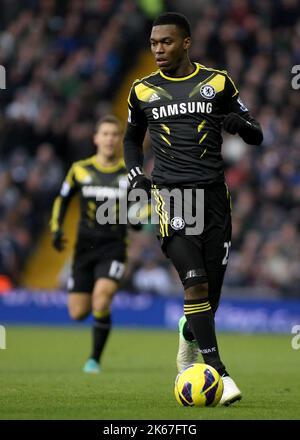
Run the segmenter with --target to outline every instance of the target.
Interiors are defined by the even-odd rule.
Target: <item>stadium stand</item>
[[[125,99],[132,75],[143,76],[143,68],[151,66],[144,27],[149,25],[149,19],[135,1],[127,0],[75,1],[59,2],[49,1],[9,1],[0,22],[0,64],[5,66],[7,73],[7,89],[0,92],[0,157],[0,272],[8,284],[20,285],[47,227],[52,200],[70,163],[94,152],[91,141],[95,119],[112,109],[125,120]],[[239,87],[241,97],[263,127],[265,141],[261,147],[247,146],[239,139],[224,135],[223,151],[226,164],[227,181],[233,198],[233,244],[225,284],[225,293],[250,289],[258,295],[299,297],[300,267],[300,131],[298,122],[300,107],[299,92],[291,87],[291,66],[300,64],[300,43],[299,1],[220,0],[217,5],[204,1],[205,7],[194,9],[196,2],[165,2],[165,9],[186,13],[192,22],[194,44],[190,57],[210,67],[226,69]],[[141,275],[153,271],[161,276],[171,295],[180,293],[180,283],[163,258],[152,232],[149,228],[139,235],[135,235],[130,251],[127,287],[139,290]],[[150,173],[152,165],[151,150],[146,142],[145,168]],[[159,294],[156,285],[149,282],[147,289]]]

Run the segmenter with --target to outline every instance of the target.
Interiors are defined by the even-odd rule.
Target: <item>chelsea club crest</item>
[[[216,94],[214,87],[208,84],[206,84],[201,87],[200,92],[201,96],[207,99],[213,99]]]
[[[175,217],[171,219],[171,227],[175,230],[179,230],[183,229],[185,225],[185,221],[180,217]]]

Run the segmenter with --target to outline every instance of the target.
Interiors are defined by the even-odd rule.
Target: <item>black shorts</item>
[[[185,288],[201,283],[208,282],[209,288],[209,297],[217,307],[225,273],[231,244],[231,200],[227,187],[223,182],[206,187],[198,200],[194,188],[190,194],[186,206],[181,212],[175,210],[176,201],[171,198],[170,202],[161,188],[156,188],[155,192],[156,205],[155,209],[159,215],[160,222],[157,226],[157,235],[160,241],[162,249],[166,256],[170,258],[176,269]],[[190,219],[185,215],[188,208],[195,217],[197,213],[203,213],[203,222],[199,221],[198,229],[195,229],[195,224],[188,225]],[[195,206],[197,199],[199,203],[204,202],[202,208],[197,211]],[[184,207],[184,199],[187,193],[183,193],[181,206]],[[195,236],[187,228],[194,228]]]
[[[101,242],[96,240],[92,242],[83,238],[78,237],[75,247],[75,251],[73,260],[71,276],[68,281],[68,292],[77,292],[92,293],[95,282],[100,278],[108,278],[120,282],[123,277],[125,269],[126,253],[126,244],[122,241]]]

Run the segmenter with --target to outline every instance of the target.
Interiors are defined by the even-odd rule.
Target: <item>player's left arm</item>
[[[127,128],[124,139],[124,156],[126,167],[128,171],[128,176],[129,184],[131,189],[143,189],[147,192],[148,196],[151,194],[151,181],[145,174],[142,167],[144,158],[143,151],[143,143],[147,128],[148,123],[145,115],[139,106],[139,103],[135,91],[135,82],[131,89],[128,99],[128,121]]]
[[[263,140],[263,133],[260,125],[252,116],[247,108],[240,99],[238,90],[231,78],[226,75],[225,92],[225,117],[223,121],[223,127],[228,133],[233,134],[238,133],[245,142],[252,145],[260,145]]]

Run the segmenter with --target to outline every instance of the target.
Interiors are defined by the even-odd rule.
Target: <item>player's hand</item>
[[[55,249],[60,252],[64,250],[66,246],[67,241],[63,236],[63,231],[59,230],[54,233],[53,232],[52,240],[52,244]]]
[[[226,116],[223,122],[223,127],[228,133],[232,134],[241,133],[241,132],[247,125],[247,121],[237,114],[232,112],[227,115]]]
[[[141,189],[145,190],[149,199],[151,196],[151,180],[145,176],[145,175],[140,168],[141,167],[133,167],[128,174],[128,178],[130,187],[130,189]]]

